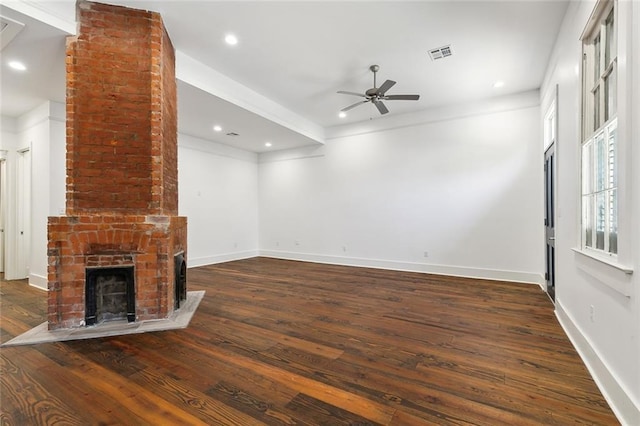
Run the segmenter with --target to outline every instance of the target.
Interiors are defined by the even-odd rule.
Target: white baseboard
[[[48,291],[48,277],[43,276],[31,273],[29,275],[28,282],[30,286],[37,288],[41,290]]]
[[[259,254],[258,250],[249,250],[251,251],[236,252],[221,254],[218,255],[195,258],[187,257],[187,267],[190,268],[226,262],[230,261],[239,260],[255,257],[257,257]]]
[[[561,302],[556,300],[556,315],[562,327],[585,364],[591,375],[619,421],[624,425],[640,425],[640,408],[634,402],[629,393],[609,368],[604,360],[590,342],[587,336],[582,332],[580,328],[570,315],[564,308]]]
[[[349,266],[377,268],[411,272],[415,272],[471,278],[518,282],[544,286],[544,277],[540,274],[524,272],[487,269],[442,265],[385,260],[359,258],[325,255],[268,250],[259,250],[259,256],[291,260],[295,260]]]

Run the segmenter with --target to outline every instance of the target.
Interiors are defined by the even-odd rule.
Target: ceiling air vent
[[[429,54],[432,60],[436,60],[445,58],[452,55],[451,45],[448,45],[434,49],[430,49]]]
[[[5,17],[0,15],[0,50],[4,49],[24,27],[24,24]]]

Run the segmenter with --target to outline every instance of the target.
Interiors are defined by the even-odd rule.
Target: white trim
[[[191,268],[209,265],[226,262],[245,259],[251,258],[259,256],[258,250],[251,250],[249,251],[235,252],[211,256],[208,256],[196,258],[189,258],[187,255],[187,267]]]
[[[228,158],[236,160],[248,162],[256,165],[258,161],[258,154],[256,153],[247,151],[213,141],[206,140],[199,137],[184,133],[178,131],[178,148],[201,152],[223,158]]]
[[[372,259],[302,253],[271,250],[259,250],[259,256],[290,260],[294,260],[336,265],[375,268],[411,272],[425,273],[439,275],[455,276],[469,278],[536,284],[542,287],[544,283],[544,278],[542,274],[527,272],[477,268],[460,266],[440,265],[399,261],[390,260]]]
[[[619,265],[576,248],[571,249],[581,257],[575,256],[575,265],[590,276],[596,278],[598,282],[611,288],[623,295],[627,297],[631,297],[632,289],[632,270]]]
[[[48,291],[48,277],[45,277],[37,274],[31,273],[30,272],[28,282],[30,286],[44,291]]]
[[[325,156],[325,148],[324,144],[319,146],[308,146],[284,150],[279,150],[271,152],[263,152],[258,155],[258,163],[262,164],[265,163],[270,163],[306,159],[321,158]]]
[[[622,265],[614,261],[613,258],[607,258],[600,256],[598,251],[594,250],[586,249],[572,248],[573,251],[577,253],[585,256],[589,258],[605,264],[625,273],[625,274],[629,275],[633,274],[633,269],[630,267]]]
[[[576,322],[563,307],[561,302],[556,300],[556,316],[560,324],[586,366],[598,387],[609,404],[613,412],[621,423],[628,426],[640,424],[640,407],[636,406],[629,392],[607,365],[605,358],[600,355],[588,338],[582,331]]]
[[[41,104],[30,111],[24,114],[16,120],[16,129],[14,133],[23,133],[43,123],[47,123],[51,121],[66,123],[66,108],[65,104],[52,101],[46,101]]]

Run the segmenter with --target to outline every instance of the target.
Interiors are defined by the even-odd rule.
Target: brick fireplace
[[[175,51],[158,13],[82,1],[77,4],[78,34],[68,39],[66,59],[67,75],[67,151],[66,216],[48,218],[48,329],[79,327],[111,318],[136,321],[167,318],[186,296],[186,218],[178,216],[177,169],[177,97],[175,75]]]

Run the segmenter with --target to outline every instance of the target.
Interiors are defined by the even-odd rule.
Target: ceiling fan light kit
[[[389,110],[382,101],[385,100],[419,100],[419,95],[386,95],[387,91],[397,83],[391,80],[387,80],[379,87],[377,87],[376,75],[379,70],[379,65],[372,65],[368,68],[373,72],[373,88],[368,89],[364,94],[355,92],[345,91],[339,91],[336,93],[351,95],[365,98],[365,99],[342,109],[341,112],[345,112],[365,103],[372,102],[381,114],[387,114]]]

